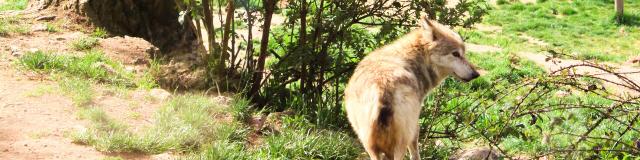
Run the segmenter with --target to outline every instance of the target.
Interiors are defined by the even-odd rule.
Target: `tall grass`
[[[0,11],[15,10],[24,10],[26,7],[28,3],[28,0],[4,0],[4,2],[0,2]]]

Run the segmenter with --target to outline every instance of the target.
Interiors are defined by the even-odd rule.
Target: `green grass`
[[[58,74],[64,74],[68,76],[86,78],[98,82],[106,83],[115,85],[131,87],[150,88],[156,87],[154,75],[151,74],[152,70],[148,73],[144,73],[142,77],[136,77],[133,73],[126,71],[123,65],[117,62],[111,60],[104,56],[103,52],[96,50],[88,50],[84,55],[80,56],[59,55],[42,51],[33,52],[29,52],[20,57],[17,63],[24,68],[28,70],[32,70],[36,72]],[[155,69],[158,69],[156,64]]]
[[[81,51],[89,50],[98,45],[99,43],[99,39],[94,37],[82,37],[71,42],[71,46],[76,50]]]
[[[140,152],[154,154],[167,152],[184,153],[187,159],[335,159],[354,159],[364,151],[352,136],[341,131],[319,129],[309,125],[309,122],[298,116],[289,116],[277,117],[281,122],[282,130],[265,130],[261,136],[263,142],[253,146],[247,146],[248,139],[251,129],[241,122],[225,118],[229,112],[237,112],[248,108],[236,106],[246,105],[247,100],[236,100],[232,106],[236,108],[228,108],[214,104],[209,97],[198,94],[187,94],[176,96],[163,105],[155,115],[155,120],[153,124],[138,132],[131,132],[128,126],[110,117],[98,107],[85,107],[77,112],[79,118],[89,120],[91,125],[87,129],[75,131],[67,134],[75,143],[90,145],[103,152]]]
[[[40,97],[46,94],[50,94],[55,92],[58,89],[53,86],[47,85],[41,85],[43,86],[39,86],[35,89],[25,93],[25,96],[32,97]]]
[[[28,0],[5,0],[3,4],[2,2],[0,5],[0,11],[17,10],[24,10],[26,7],[28,3]]]
[[[48,32],[53,32],[51,33],[59,32],[60,30],[57,24],[51,23],[45,23],[47,33]]]
[[[102,160],[124,160],[124,159],[120,157],[116,157],[108,156],[101,159]]]
[[[60,77],[59,81],[58,79],[59,87],[63,93],[71,98],[74,105],[82,107],[91,104],[96,93],[95,92],[92,87],[93,82],[89,80],[79,78],[75,77]]]
[[[108,33],[104,28],[98,27],[98,29],[97,27],[91,35],[92,37],[101,38],[106,38],[110,35]]]
[[[347,134],[343,131],[339,131],[319,129],[311,126],[309,122],[298,116],[281,116],[282,128],[279,132],[267,132],[262,143],[252,149],[244,146],[242,141],[235,141],[231,140],[223,141],[217,141],[206,148],[198,154],[194,154],[186,159],[355,159],[364,151],[352,136]]]
[[[623,23],[619,24],[616,20],[612,7],[613,1],[591,0],[576,0],[574,1],[548,1],[533,5],[516,2],[500,5],[495,9],[490,12],[489,16],[485,17],[484,23],[503,27],[504,34],[511,35],[518,35],[522,33],[535,37],[553,45],[554,48],[559,48],[567,53],[572,54],[583,59],[593,59],[602,61],[621,62],[625,61],[628,57],[640,55],[640,48],[636,47],[640,38],[640,26],[637,19],[640,14],[640,2],[629,0],[625,0],[625,14]]]
[[[110,118],[102,111],[98,109],[89,109],[80,113],[81,118],[90,120],[93,125],[86,130],[74,132],[71,136],[74,142],[78,143],[91,145],[100,151],[113,152],[130,152],[161,153],[166,151],[185,152],[196,150],[216,139],[228,138],[233,136],[242,131],[232,127],[240,125],[225,125],[225,122],[214,119],[215,115],[221,115],[223,109],[205,97],[200,95],[184,95],[175,97],[162,107],[155,116],[156,120],[154,124],[138,134],[133,133],[129,131],[127,126],[116,120]]]
[[[30,33],[29,26],[25,24],[24,23],[22,18],[18,16],[12,16],[10,17],[0,17],[0,36],[5,37],[10,35],[13,33],[22,34],[20,35],[25,35]]]

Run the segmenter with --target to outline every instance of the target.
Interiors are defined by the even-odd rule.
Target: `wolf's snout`
[[[475,79],[481,75],[476,71],[474,69],[468,78],[466,78],[462,79],[466,82],[468,82],[474,79]]]

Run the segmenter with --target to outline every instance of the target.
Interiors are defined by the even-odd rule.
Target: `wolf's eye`
[[[460,57],[460,53],[457,51],[455,51],[451,54],[456,57]]]

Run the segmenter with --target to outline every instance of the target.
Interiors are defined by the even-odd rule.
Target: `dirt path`
[[[548,71],[556,71],[562,68],[574,65],[583,64],[584,62],[577,60],[571,60],[565,59],[559,60],[554,63],[553,61],[547,61],[547,56],[541,54],[522,52],[517,54],[518,56],[526,58],[534,62]],[[623,84],[627,84],[622,80],[612,74],[607,73],[598,69],[589,67],[577,67],[573,74],[590,74],[594,75],[599,78],[605,79],[613,82]],[[635,83],[640,85],[640,68],[633,67],[625,65],[621,65],[608,63],[603,63],[616,68],[615,72],[622,73],[631,73],[623,75],[625,76]],[[630,89],[611,83],[605,82],[606,87],[613,89],[615,93],[622,94],[622,95],[627,94],[633,96],[639,96],[640,93]]]
[[[524,52],[515,53],[517,56],[525,58],[534,62],[549,72],[555,71],[572,65],[582,64],[585,63],[579,60],[564,59],[555,61],[547,61],[547,57],[543,54]],[[604,63],[602,64],[616,68],[616,72],[623,73],[631,73],[629,74],[623,74],[636,84],[640,84],[640,68],[634,67],[632,63],[628,62],[624,64]],[[614,75],[606,73],[598,69],[587,67],[577,67],[575,71],[576,74],[595,74],[599,78],[605,79],[613,82],[625,84],[625,82]],[[466,44],[468,50],[475,53],[496,52],[503,50],[499,47],[475,44]],[[604,82],[606,87],[612,89],[616,94],[624,95],[639,96],[640,93],[630,89],[611,83]],[[525,39],[529,43],[540,46],[547,46],[548,43],[530,36],[524,34],[519,37]],[[499,30],[500,27],[483,25],[481,28],[492,28],[487,32],[494,32],[495,30]]]
[[[52,82],[48,81],[29,80],[15,70],[7,58],[3,58],[0,62],[0,159],[99,159],[108,155],[97,151],[90,146],[77,145],[72,143],[70,139],[65,138],[65,132],[71,131],[77,128],[81,128],[87,123],[76,119],[75,110],[71,101],[67,98],[59,94],[47,94],[37,97],[30,96],[28,95],[42,86],[51,86],[56,85]],[[123,157],[136,158],[126,155],[120,155]]]
[[[71,100],[60,93],[57,82],[46,80],[45,76],[35,76],[29,73],[21,73],[13,63],[19,55],[31,50],[51,51],[55,54],[83,54],[73,51],[69,45],[72,41],[88,35],[78,31],[70,31],[62,27],[60,32],[54,33],[42,31],[32,31],[28,34],[22,35],[13,35],[0,38],[0,160],[63,159],[101,159],[108,156],[115,156],[127,159],[159,159],[155,156],[138,154],[114,154],[99,152],[91,146],[75,144],[67,137],[69,133],[89,125],[87,121],[78,119],[76,112],[78,108],[74,106]],[[149,97],[149,91],[133,91],[127,95],[119,95],[110,90],[107,86],[95,85],[96,97],[94,97],[94,103],[102,108],[109,116],[125,122],[134,130],[150,124],[154,114],[162,102]],[[147,68],[140,65],[140,59],[148,59],[147,51],[151,44],[139,42],[132,38],[117,38],[102,39],[100,49],[105,51],[105,55],[121,62],[135,70]],[[28,21],[35,15],[24,15],[27,25],[32,26],[38,25],[45,22]]]

